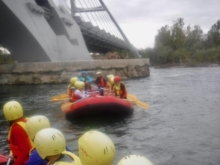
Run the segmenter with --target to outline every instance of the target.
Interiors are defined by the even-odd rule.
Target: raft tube
[[[91,116],[110,117],[121,117],[131,115],[133,112],[133,105],[127,100],[126,100],[111,96],[97,96],[95,97],[90,97],[77,101],[70,106],[65,109],[64,111],[67,119],[68,119]]]
[[[13,160],[12,162],[10,158],[9,160],[9,158],[5,156],[0,154],[0,165],[12,165],[13,164]]]

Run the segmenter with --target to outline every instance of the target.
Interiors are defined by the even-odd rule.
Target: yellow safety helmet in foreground
[[[128,155],[130,156],[125,156],[125,157],[121,159],[117,165],[153,165],[149,160],[142,156],[138,155]]]
[[[34,145],[37,151],[42,159],[45,159],[45,157],[60,154],[64,151],[65,151],[66,145],[66,143],[64,135],[59,130],[52,128],[46,128],[41,130],[40,130],[36,135],[34,139]]]
[[[29,138],[30,137],[31,140],[33,140],[38,131],[39,131],[45,128],[49,128],[50,127],[50,123],[47,117],[40,115],[36,115],[38,116],[34,116],[29,118],[28,119],[26,123],[26,127],[25,125]]]
[[[85,83],[81,81],[76,81],[74,85],[75,88],[78,89],[83,89],[85,87]]]
[[[73,85],[74,85],[77,80],[78,82],[78,77],[74,77],[70,79],[70,84]]]
[[[113,143],[109,137],[102,133],[97,131],[89,131],[82,135],[78,141],[79,153],[79,155],[82,165],[111,165],[114,159],[115,155],[115,147]]]
[[[22,117],[23,115],[23,109],[21,105],[16,101],[10,101],[6,103],[3,107],[3,113],[6,119],[6,120],[10,121],[18,119]]]

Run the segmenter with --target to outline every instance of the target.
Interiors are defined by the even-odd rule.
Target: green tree
[[[219,46],[220,44],[220,20],[218,20],[214,25],[213,24],[211,28],[208,32],[207,37],[207,46],[210,48],[215,46]]]
[[[172,40],[172,46],[173,50],[176,50],[182,47],[184,43],[185,39],[184,27],[184,20],[183,18],[179,18],[175,21],[174,22],[174,23],[172,27],[171,28],[172,36],[171,34]]]

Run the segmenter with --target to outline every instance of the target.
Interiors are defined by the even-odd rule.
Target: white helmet
[[[115,155],[115,147],[113,143],[109,137],[102,133],[97,131],[89,131],[82,135],[78,141],[79,151],[79,156],[83,165],[111,165],[112,161],[113,162]]]
[[[50,123],[47,117],[40,115],[36,116],[34,116],[29,118],[26,123],[26,127],[25,125],[28,134],[31,140],[33,140],[37,132],[45,128],[49,128],[50,127]]]
[[[65,151],[66,145],[66,143],[64,135],[59,130],[52,128],[46,128],[41,130],[40,130],[36,135],[34,139],[34,145],[37,151],[42,159],[45,159],[45,157],[60,154],[64,151]]]
[[[149,160],[142,156],[138,155],[128,155],[130,156],[125,156],[125,157],[121,159],[117,165],[153,165]]]

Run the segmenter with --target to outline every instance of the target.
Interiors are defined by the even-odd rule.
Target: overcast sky
[[[129,39],[130,41],[135,47],[140,48],[153,47],[155,35],[157,34],[158,29],[165,25],[172,25],[173,21],[180,17],[184,18],[185,25],[199,25],[205,33],[210,29],[213,24],[217,22],[220,18],[220,0],[126,0],[128,1],[120,0],[103,0]]]

